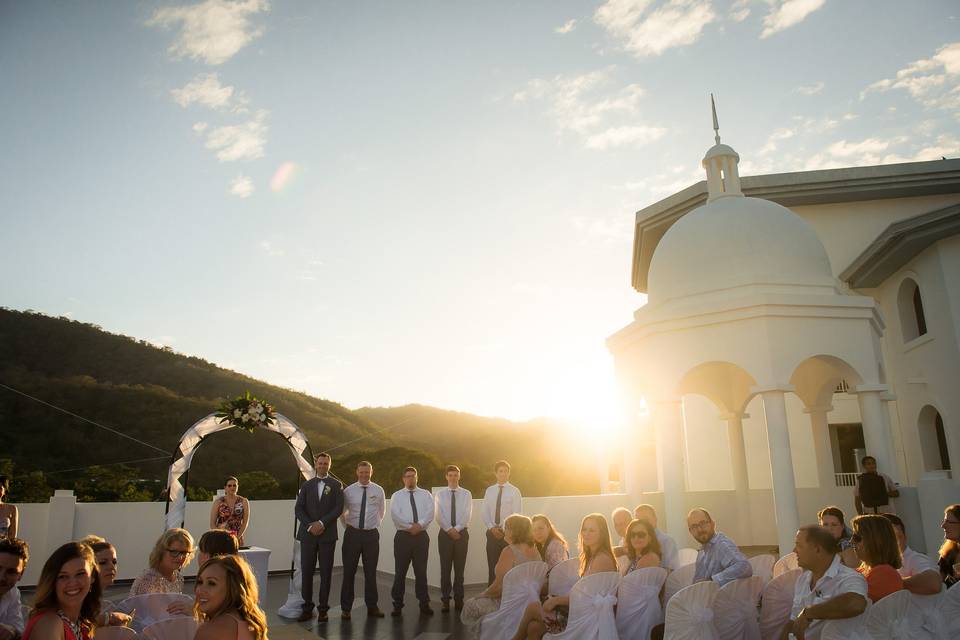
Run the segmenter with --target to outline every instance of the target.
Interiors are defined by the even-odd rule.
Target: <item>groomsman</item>
[[[391,516],[397,530],[394,538],[395,577],[391,593],[393,602],[392,616],[400,617],[404,605],[405,579],[411,563],[414,571],[416,596],[420,603],[420,611],[422,615],[434,615],[430,606],[426,571],[429,551],[429,536],[425,529],[434,520],[434,500],[430,492],[417,486],[418,473],[415,467],[406,467],[403,473],[404,488],[394,493],[391,498]]]
[[[447,465],[446,470],[446,478],[448,485],[436,494],[436,513],[440,530],[438,534],[438,546],[441,570],[441,587],[442,611],[447,613],[450,609],[451,590],[457,611],[462,611],[464,598],[464,572],[467,556],[469,537],[468,527],[472,514],[472,495],[470,491],[459,486],[461,471],[456,465]],[[452,568],[454,576],[452,586],[450,576]]]
[[[305,621],[312,618],[313,580],[314,573],[319,561],[320,577],[320,591],[317,605],[319,622],[328,621],[329,598],[336,541],[338,537],[337,520],[343,511],[344,504],[343,487],[339,480],[328,474],[332,464],[331,456],[324,452],[315,457],[316,477],[309,480],[302,485],[295,504],[295,514],[298,521],[297,538],[301,544],[302,595],[304,602],[304,609],[298,620]]]
[[[360,461],[356,468],[357,481],[344,489],[344,499],[345,509],[342,516],[345,528],[342,546],[343,580],[341,591],[342,619],[350,619],[354,596],[355,575],[362,556],[364,578],[364,596],[368,617],[382,618],[385,614],[379,609],[376,573],[379,555],[379,527],[385,515],[386,505],[385,493],[381,486],[371,481],[373,471],[372,464],[367,461]]]
[[[495,576],[495,566],[503,549],[509,545],[505,542],[502,524],[508,516],[521,512],[521,505],[522,497],[518,488],[508,482],[511,470],[508,462],[500,460],[495,465],[496,484],[487,488],[484,498],[483,515],[486,528],[486,550],[488,566],[488,586],[493,583]]]

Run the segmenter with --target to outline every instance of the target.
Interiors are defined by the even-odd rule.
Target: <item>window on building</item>
[[[921,291],[917,283],[912,278],[907,278],[902,282],[898,295],[898,308],[904,342],[909,342],[927,333],[927,328],[924,311]]]
[[[925,335],[927,332],[922,299],[919,287],[915,287],[913,294],[913,307],[919,336]]]
[[[943,418],[939,411],[931,405],[926,405],[920,412],[918,423],[918,432],[920,439],[922,457],[925,471],[938,471],[951,469]]]
[[[935,428],[942,469],[951,469],[949,455],[942,416],[937,412],[935,419]]]

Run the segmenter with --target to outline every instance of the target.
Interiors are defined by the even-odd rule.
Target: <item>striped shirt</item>
[[[747,559],[732,540],[720,532],[716,532],[710,541],[703,545],[697,555],[694,582],[703,579],[710,579],[722,586],[733,580],[752,576],[752,568]]]

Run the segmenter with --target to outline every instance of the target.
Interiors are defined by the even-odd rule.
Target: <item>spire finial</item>
[[[713,92],[710,94],[711,100],[711,108],[712,112],[713,128],[715,132],[715,143],[720,145],[720,140],[718,119],[716,109]]]

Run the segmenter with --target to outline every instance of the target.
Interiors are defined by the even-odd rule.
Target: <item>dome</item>
[[[660,241],[654,253],[648,272],[648,295],[650,303],[658,304],[671,299],[750,285],[773,285],[827,287],[833,289],[835,281],[825,249],[811,226],[803,219],[788,209],[771,201],[740,196],[716,199],[686,214],[673,224]]]

